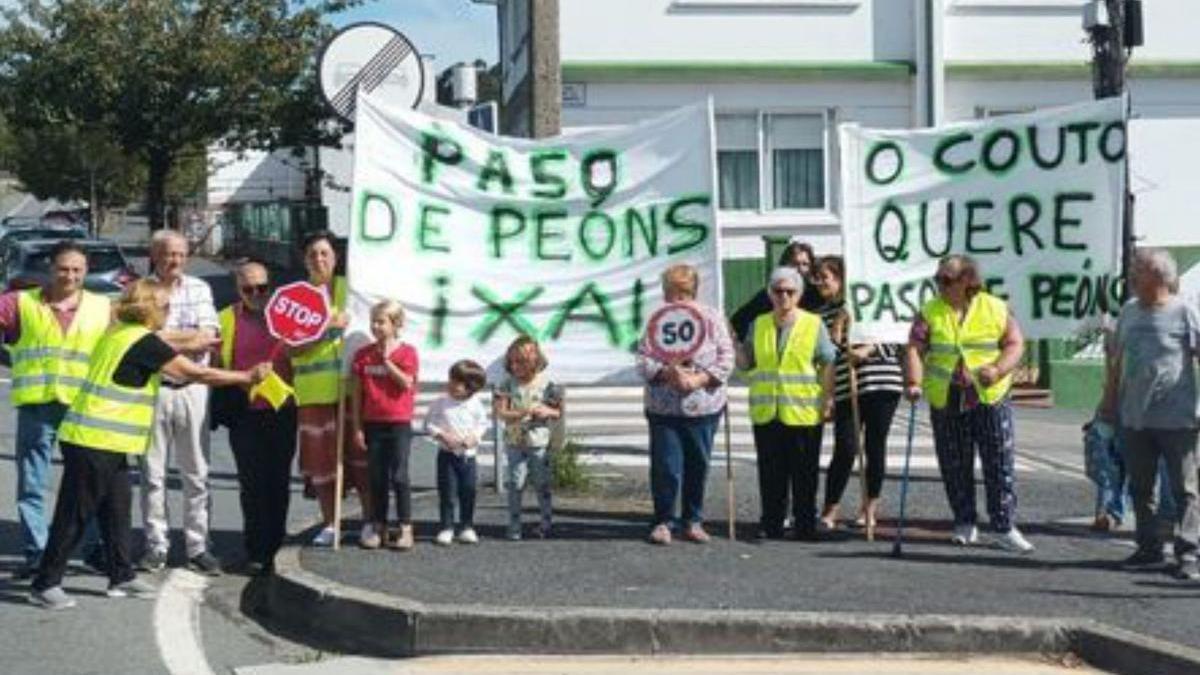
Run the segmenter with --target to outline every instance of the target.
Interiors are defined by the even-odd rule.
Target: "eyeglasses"
[[[944,274],[939,274],[934,277],[936,283],[941,286],[947,286],[955,282],[959,279],[958,275]]]
[[[770,289],[773,294],[780,296],[793,296],[797,294],[797,289],[793,288],[784,288],[774,287]]]
[[[258,284],[256,285],[244,285],[240,286],[241,292],[246,295],[262,295],[268,293],[270,290],[270,284]]]

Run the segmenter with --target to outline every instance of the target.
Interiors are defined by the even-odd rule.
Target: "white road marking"
[[[173,675],[216,675],[207,662],[202,645],[200,629],[200,605],[203,600],[203,593],[208,584],[207,578],[186,570],[175,569],[171,571],[160,589],[154,611],[154,633],[161,658],[168,671]]]

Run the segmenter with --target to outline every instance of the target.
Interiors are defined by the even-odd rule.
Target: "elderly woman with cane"
[[[974,448],[978,446],[983,469],[988,509],[997,547],[1024,554],[1034,549],[1015,525],[1016,502],[1014,461],[1015,441],[1010,400],[1011,373],[1021,359],[1024,347],[1021,329],[1004,301],[986,292],[975,260],[965,255],[950,255],[940,260],[935,277],[939,295],[924,305],[913,323],[906,352],[908,379],[905,393],[912,402],[924,395],[930,403],[936,453],[945,489],[954,518],[952,543],[964,546],[977,542],[974,464]]]
[[[1122,307],[1117,325],[1104,399],[1108,417],[1119,419],[1120,436],[1135,511],[1137,549],[1123,564],[1128,569],[1146,569],[1164,565],[1163,542],[1155,522],[1155,481],[1160,461],[1165,463],[1167,481],[1176,506],[1175,523],[1178,533],[1174,548],[1177,578],[1192,581],[1200,579],[1197,550],[1200,539],[1200,508],[1198,502],[1197,445],[1198,394],[1194,369],[1200,358],[1200,315],[1194,306],[1177,298],[1177,267],[1168,253],[1160,249],[1141,249],[1135,253],[1131,270],[1131,286],[1136,299]]]
[[[750,371],[750,411],[757,458],[761,505],[760,538],[782,539],[785,513],[790,489],[794,523],[793,536],[796,540],[816,540],[816,501],[823,423],[833,415],[833,363],[836,357],[836,350],[819,316],[800,309],[798,303],[804,288],[804,280],[794,268],[780,266],[772,272],[768,287],[773,309],[755,319],[750,333],[738,352],[738,367]]]
[[[685,360],[668,359],[655,347],[651,328],[640,340],[637,361],[638,372],[645,381],[644,402],[650,435],[650,480],[654,506],[654,524],[649,537],[651,543],[662,545],[671,544],[676,497],[681,495],[682,509],[678,536],[695,543],[706,543],[710,538],[703,527],[703,509],[706,481],[715,432],[721,413],[727,404],[726,384],[734,365],[734,349],[727,322],[717,310],[695,302],[699,284],[698,272],[691,265],[680,264],[668,268],[661,277],[665,302],[681,304],[701,322],[694,330],[705,337]]]

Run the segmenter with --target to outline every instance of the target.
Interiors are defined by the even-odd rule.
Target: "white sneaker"
[[[31,591],[29,599],[32,604],[51,610],[62,610],[72,608],[76,606],[76,601],[63,590],[61,586],[55,586],[41,591],[35,590]]]
[[[478,536],[474,529],[469,527],[464,529],[458,534],[457,539],[459,543],[471,545],[479,543]]]
[[[105,594],[111,598],[123,598],[152,599],[156,597],[158,588],[142,580],[136,578],[116,584],[110,584]]]
[[[381,538],[379,534],[372,523],[365,523],[360,530],[358,542],[361,547],[371,549],[379,548],[381,544]]]
[[[311,545],[315,547],[332,547],[335,540],[335,534],[334,529],[331,525],[326,527],[322,528],[312,540]]]
[[[448,546],[453,543],[454,533],[452,529],[444,529],[437,534],[435,540],[435,544],[442,546]]]
[[[1008,532],[995,535],[993,540],[996,546],[1008,551],[1018,553],[1029,553],[1034,550],[1034,546],[1029,542],[1025,538],[1015,525]]]
[[[956,524],[951,539],[951,543],[962,546],[974,545],[978,540],[978,528],[973,524]]]

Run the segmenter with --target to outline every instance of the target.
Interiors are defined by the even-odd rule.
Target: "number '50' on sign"
[[[661,307],[650,316],[647,325],[647,340],[652,356],[663,361],[684,361],[691,358],[700,348],[707,338],[705,323],[699,310],[691,303],[670,303]]]

